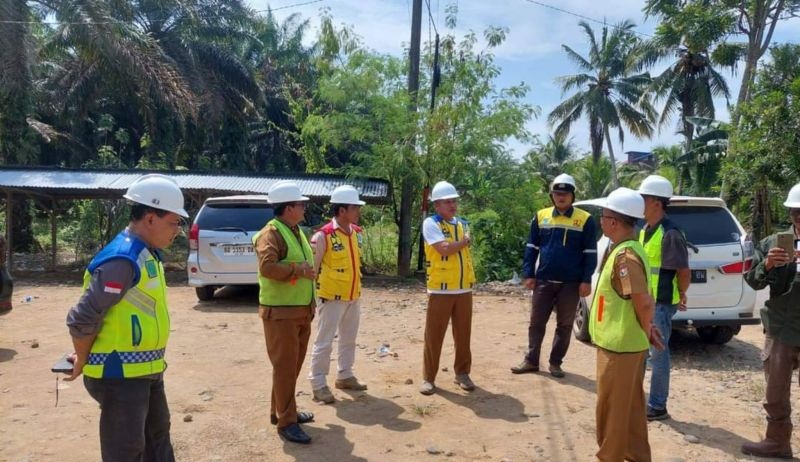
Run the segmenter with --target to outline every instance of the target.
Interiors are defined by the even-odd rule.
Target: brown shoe
[[[313,401],[320,402],[324,404],[331,404],[335,402],[335,398],[330,390],[328,386],[321,387],[323,388],[313,390]]]
[[[346,379],[336,380],[335,383],[335,388],[340,389],[346,389],[358,391],[363,391],[368,389],[367,385],[359,382],[357,378],[354,376]]]
[[[555,377],[556,378],[561,378],[565,377],[565,373],[564,372],[559,365],[551,364],[550,363],[549,369],[551,376]]]
[[[768,422],[767,431],[764,440],[757,442],[748,442],[743,444],[741,448],[742,453],[755,456],[763,457],[787,459],[792,459],[793,456],[790,442],[792,430],[792,424],[780,422]]]
[[[518,366],[514,366],[510,368],[511,372],[514,374],[518,374],[538,372],[539,370],[539,366],[529,362],[526,358]]]

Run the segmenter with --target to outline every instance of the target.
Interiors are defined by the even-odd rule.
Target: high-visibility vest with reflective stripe
[[[585,224],[591,215],[587,212],[581,209],[573,207],[571,217],[564,214],[558,214],[554,216],[555,207],[543,208],[537,212],[537,223],[540,230],[545,229],[563,229],[562,246],[566,246],[567,242],[568,231],[582,232]]]
[[[259,288],[259,303],[264,306],[286,307],[290,306],[305,307],[310,305],[314,297],[314,283],[310,279],[298,277],[289,281],[279,281],[265,277],[259,272],[258,278]],[[299,231],[299,240],[289,227],[276,218],[267,223],[267,227],[271,225],[279,231],[287,246],[287,254],[279,263],[290,263],[299,264],[306,261],[313,268],[313,252],[304,233]],[[264,229],[253,236],[253,244],[257,242]]]
[[[342,300],[349,301],[359,298],[361,289],[360,250],[360,238],[361,228],[351,224],[351,234],[347,234],[341,229],[337,230],[331,221],[320,229],[325,241],[325,252],[321,261],[320,273],[317,282],[317,295],[321,298],[332,300]]]
[[[649,341],[647,335],[640,325],[631,299],[625,299],[619,296],[613,287],[611,280],[614,270],[614,264],[617,255],[629,248],[633,250],[642,261],[646,274],[649,280],[648,266],[645,252],[640,243],[634,240],[629,240],[618,244],[608,256],[602,268],[594,296],[590,313],[589,330],[591,338],[594,344],[609,351],[622,353],[643,351],[649,349]]]
[[[433,246],[425,242],[425,246],[427,286],[428,290],[460,290],[473,288],[475,281],[474,267],[469,247],[462,248],[458,253],[447,256],[441,255]],[[441,229],[447,242],[453,242],[463,239],[465,233],[462,221],[456,218],[456,224],[449,223],[437,215],[431,217]]]
[[[86,376],[94,378],[131,378],[160,373],[165,369],[164,354],[170,331],[170,320],[166,302],[166,286],[162,262],[149,251],[143,240],[129,234],[126,229],[94,257],[84,274],[83,291],[89,287],[94,269],[111,259],[120,258],[130,261],[135,270],[135,285],[129,289],[118,303],[110,308],[104,317],[83,372]],[[120,290],[107,284],[104,290]]]
[[[664,226],[660,224],[651,236],[649,240],[645,240],[645,230],[641,230],[639,236],[639,241],[644,247],[650,268],[650,285],[651,293],[654,299],[658,300],[658,292],[661,272],[662,260],[662,245],[664,234]],[[676,273],[671,280],[672,291],[671,304],[675,304],[679,303],[680,299]]]

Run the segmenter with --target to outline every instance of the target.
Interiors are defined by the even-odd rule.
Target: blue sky
[[[561,101],[562,95],[555,81],[555,77],[579,72],[561,50],[561,44],[566,44],[582,55],[586,55],[587,47],[582,30],[577,26],[580,18],[523,0],[430,0],[431,11],[441,35],[445,33],[444,18],[446,5],[456,2],[459,10],[457,27],[454,33],[459,36],[472,29],[480,37],[488,26],[506,26],[510,31],[505,42],[494,51],[502,72],[496,81],[498,89],[524,82],[529,85],[528,102],[541,107],[541,115],[528,123],[529,130],[545,139],[550,130],[546,121],[547,114]],[[325,0],[310,4],[281,8],[310,0],[247,0],[254,9],[264,10],[270,5],[279,21],[296,12],[310,19],[315,36],[320,9],[327,8],[337,22],[351,25],[369,47],[379,52],[399,56],[410,39],[411,0]],[[542,2],[584,16],[613,24],[625,19],[633,20],[638,26],[636,31],[651,35],[657,22],[651,20],[645,22],[641,9],[644,2],[637,0],[542,0]],[[674,122],[665,127],[650,140],[638,140],[626,132],[624,148],[615,140],[614,150],[618,160],[622,151],[635,150],[647,151],[661,144],[672,144],[679,141]],[[800,42],[800,18],[780,23],[773,38],[773,42]],[[582,151],[589,151],[587,122],[582,121],[575,124],[571,135],[576,146]],[[517,157],[522,157],[529,147],[511,138],[506,145]],[[741,76],[727,74],[732,100],[736,100]],[[725,100],[717,101],[717,119],[727,120],[729,116]],[[427,40],[429,32],[427,12],[423,3],[423,40]],[[590,23],[598,35],[602,24]]]

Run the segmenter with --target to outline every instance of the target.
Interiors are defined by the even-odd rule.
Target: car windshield
[[[254,203],[207,203],[197,218],[196,222],[201,230],[212,230],[219,229],[223,231],[235,231],[243,229],[249,232],[258,231],[274,216],[273,209],[266,204]]]
[[[691,206],[671,206],[666,210],[669,217],[684,233],[688,241],[696,245],[704,245],[730,243],[738,243],[740,238],[740,231],[733,218],[726,209],[719,207]]]

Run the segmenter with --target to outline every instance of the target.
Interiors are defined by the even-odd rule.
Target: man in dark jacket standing
[[[520,364],[511,368],[511,373],[518,374],[538,371],[540,352],[548,320],[555,307],[557,324],[549,360],[549,370],[552,376],[559,378],[565,377],[561,365],[568,349],[579,297],[587,297],[591,291],[591,278],[597,264],[596,229],[594,221],[590,214],[572,205],[575,200],[576,181],[570,175],[562,174],[554,179],[549,190],[553,206],[538,211],[532,222],[523,262],[523,274],[525,287],[533,292],[529,331],[528,353]]]
[[[749,455],[792,459],[791,436],[792,432],[790,390],[793,370],[797,367],[800,356],[800,317],[796,313],[800,308],[800,274],[797,263],[800,253],[796,249],[792,255],[777,244],[778,236],[774,234],[761,241],[756,250],[752,268],[745,276],[746,281],[755,291],[769,286],[769,297],[760,313],[766,336],[765,346],[762,355],[766,380],[765,401],[764,405],[767,415],[767,426],[765,438],[759,442],[749,442],[742,445],[742,452]],[[795,238],[795,249],[800,238],[800,184],[796,184],[790,191],[784,206],[788,208],[792,223],[790,231]]]

